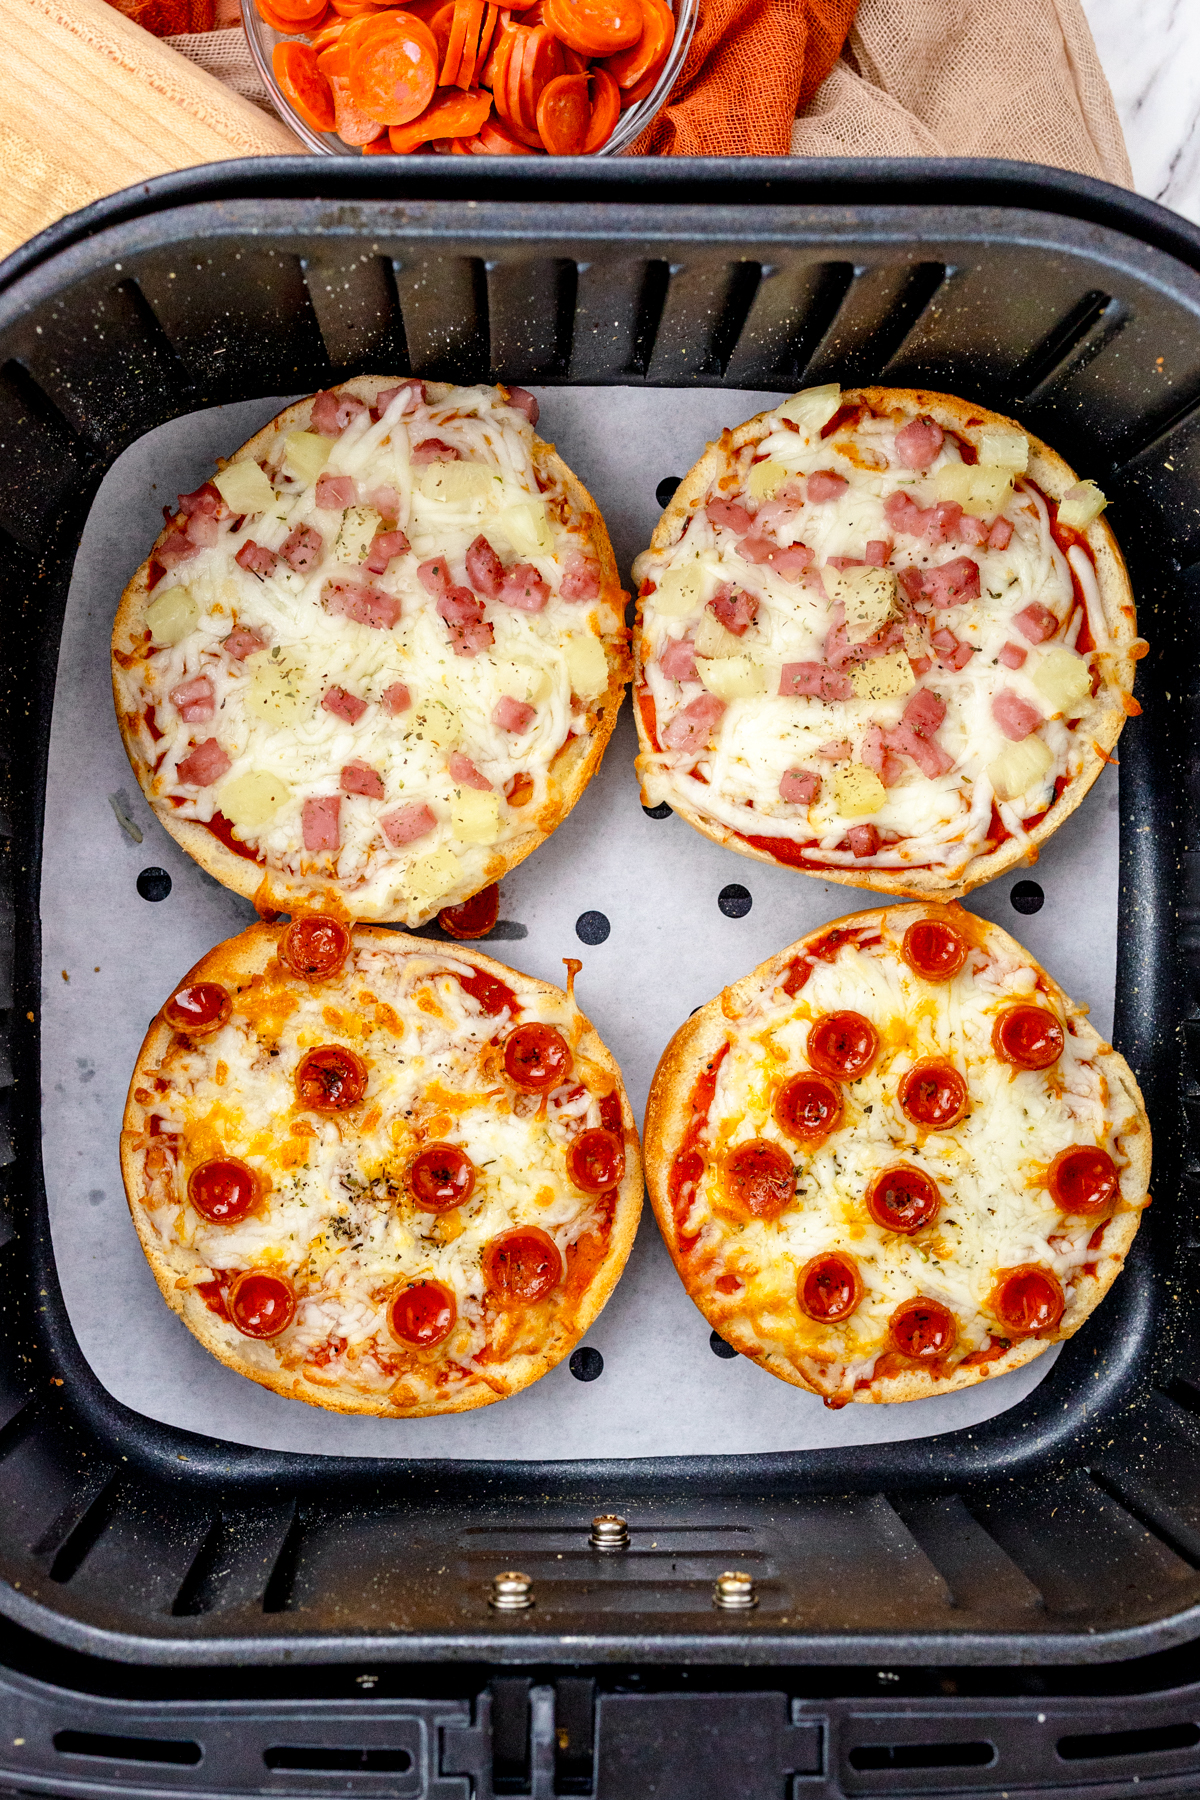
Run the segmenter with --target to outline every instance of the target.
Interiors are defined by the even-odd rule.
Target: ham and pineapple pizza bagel
[[[741,853],[885,893],[952,900],[1031,855],[1079,803],[1111,753],[1127,715],[1140,710],[1131,696],[1135,658],[1144,651],[1124,562],[1102,513],[1105,497],[1042,442],[1001,416],[940,393],[831,386],[806,390],[720,437],[682,481],[634,570],[641,587],[636,639],[639,767],[647,802],[667,803],[698,830]]]
[[[772,1374],[824,1396],[828,1404],[902,1401],[944,1393],[1017,1368],[1079,1329],[1119,1273],[1148,1199],[1151,1131],[1131,1069],[1044,971],[1007,933],[951,904],[919,903],[851,914],[792,945],[703,1007],[676,1033],[655,1073],[646,1120],[644,1160],[657,1219],[688,1293],[722,1337]]]
[[[138,1237],[166,1299],[204,1346],[228,1366],[283,1395],[342,1412],[409,1417],[470,1410],[524,1389],[563,1358],[602,1309],[628,1258],[642,1204],[638,1135],[615,1062],[573,999],[574,961],[566,993],[478,954],[444,953],[426,940],[313,914],[284,925],[259,924],[215,948],[187,975],[152,1023],[132,1079],[121,1141],[122,1173]]]
[[[274,910],[321,904],[343,916],[417,924],[492,884],[539,845],[579,799],[610,737],[629,671],[624,601],[608,536],[592,498],[535,429],[538,403],[523,390],[362,376],[288,407],[188,496],[123,594],[112,637],[114,694],[125,745],[146,796],[163,824],[191,855],[224,884]]]

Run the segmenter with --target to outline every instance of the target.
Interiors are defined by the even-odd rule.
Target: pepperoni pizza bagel
[[[668,803],[696,829],[743,854],[892,895],[954,899],[1031,855],[1082,800],[1137,705],[1131,696],[1136,656],[1144,653],[1125,565],[1101,512],[1105,498],[1041,441],[1003,417],[944,394],[875,388],[844,392],[833,386],[804,391],[720,437],[683,480],[634,568],[641,587],[636,637],[639,767],[647,802]]]
[[[664,1237],[691,1298],[729,1344],[780,1378],[823,1395],[829,1404],[911,1400],[960,1388],[1019,1367],[1080,1328],[1119,1273],[1147,1201],[1151,1131],[1134,1075],[1050,977],[1006,932],[956,907],[926,903],[855,913],[800,940],[699,1010],[676,1034],[656,1070],[646,1120],[645,1154],[650,1195]]]
[[[288,407],[187,496],[124,592],[112,635],[114,693],[121,731],[137,777],[162,824],[207,871],[266,910],[318,905],[346,917],[419,923],[496,881],[544,840],[581,796],[611,734],[629,671],[624,601],[608,536],[592,498],[535,428],[538,403],[523,390],[362,376]]]
[[[471,951],[463,954],[373,926],[347,927],[331,916],[311,915],[284,925],[258,924],[212,950],[183,980],[152,1024],[133,1075],[121,1137],[122,1170],[135,1227],[165,1298],[205,1347],[230,1367],[280,1394],[338,1411],[409,1417],[470,1410],[521,1390],[559,1362],[599,1313],[625,1265],[641,1210],[642,1184],[637,1133],[616,1064],[573,1000],[574,962],[566,993]]]

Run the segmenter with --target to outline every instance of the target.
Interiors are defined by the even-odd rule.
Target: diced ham
[[[957,534],[959,525],[963,515],[963,509],[957,501],[940,501],[925,511],[924,522],[924,537],[931,543],[951,542]]]
[[[276,553],[265,547],[259,545],[252,539],[247,539],[235,555],[235,562],[241,568],[262,577],[272,574],[277,564],[278,558]]]
[[[850,827],[845,838],[853,855],[857,860],[872,856],[878,851],[880,839],[875,825],[863,824]]]
[[[992,699],[992,711],[995,721],[1006,738],[1015,742],[1024,741],[1042,722],[1042,716],[1037,708],[1011,690],[1001,688]]]
[[[322,603],[328,613],[344,616],[348,619],[375,629],[391,629],[400,617],[401,605],[398,599],[374,587],[352,580],[333,579],[326,582],[322,590]]]
[[[909,755],[924,775],[931,778],[944,774],[952,768],[954,760],[936,741],[904,722],[884,734],[886,749],[895,755]]]
[[[713,694],[705,693],[693,700],[672,718],[661,735],[664,747],[677,752],[689,752],[702,750],[726,710],[726,703]]]
[[[980,517],[964,514],[959,523],[958,536],[964,542],[974,547],[985,547],[989,537],[989,528],[987,522]]]
[[[998,517],[992,525],[988,535],[988,547],[992,549],[1003,550],[1007,548],[1012,539],[1014,527],[1010,521],[1002,517]]]
[[[430,808],[424,803],[409,802],[382,818],[380,822],[386,836],[395,848],[414,841],[436,829],[437,820]]]
[[[433,436],[414,446],[411,457],[416,464],[426,464],[436,461],[460,460],[460,450]]]
[[[472,760],[463,753],[457,750],[452,752],[448,760],[449,774],[456,783],[482,791],[492,791],[493,784],[481,773]]]
[[[306,573],[320,561],[324,551],[324,537],[314,526],[297,525],[284,540],[279,553],[292,569],[299,573]]]
[[[231,766],[231,760],[221,748],[215,737],[210,737],[195,748],[188,757],[180,761],[177,766],[177,779],[183,784],[201,787],[212,785],[227,773]]]
[[[1021,668],[1027,659],[1028,651],[1010,641],[1004,644],[998,654],[998,661],[1009,669]]]
[[[205,722],[213,717],[215,709],[215,693],[209,676],[205,674],[190,679],[178,685],[169,692],[169,699],[178,711],[182,720],[187,723]]]
[[[689,636],[678,639],[668,639],[658,657],[659,667],[666,678],[677,682],[695,681],[699,679],[695,657],[694,642]]]
[[[452,584],[452,580],[446,558],[442,556],[425,561],[418,566],[417,573],[418,579],[428,592],[435,597],[440,597],[448,592]]]
[[[910,566],[899,571],[897,577],[898,585],[903,591],[909,602],[915,605],[926,595],[926,576],[925,571],[915,566]],[[928,610],[928,600],[926,604],[921,610]]]
[[[328,437],[339,437],[355,417],[367,413],[368,409],[362,402],[347,394],[323,390],[314,397],[310,415],[310,428],[316,434]]]
[[[1035,601],[1028,605],[1014,617],[1013,624],[1030,643],[1036,644],[1046,641],[1055,635],[1059,628],[1059,622],[1055,614],[1043,604]]]
[[[910,494],[902,490],[890,494],[884,502],[883,511],[888,522],[894,529],[912,536],[923,536],[927,517],[926,510],[919,507]]]
[[[902,714],[904,724],[914,731],[928,737],[938,730],[944,721],[946,713],[946,703],[928,687],[917,690],[909,699]]]
[[[336,794],[305,800],[302,809],[302,835],[305,849],[311,852],[322,852],[338,850],[340,843],[340,818],[341,796]]]
[[[843,604],[839,601],[833,609],[832,622],[825,641],[825,660],[834,669],[842,672],[854,665],[901,648],[904,642],[904,630],[902,622],[894,619],[886,621],[872,637],[861,643],[851,643],[846,632]]]
[[[448,634],[453,652],[460,657],[469,658],[493,646],[495,639],[494,629],[490,622],[483,620],[469,620],[461,623],[448,623]]]
[[[334,684],[324,694],[321,701],[322,708],[334,716],[342,719],[352,725],[357,723],[367,712],[367,703],[340,686]]]
[[[401,496],[394,486],[384,484],[372,490],[367,497],[367,503],[379,513],[386,527],[393,527],[397,522],[401,506]]]
[[[218,520],[230,517],[230,511],[217,488],[210,482],[206,482],[191,493],[178,495],[178,508],[185,516],[208,515]]]
[[[484,613],[483,604],[469,587],[453,585],[440,595],[436,603],[436,610],[446,624],[456,626],[476,623],[483,619]]]
[[[403,531],[395,529],[386,531],[377,531],[370,544],[364,566],[368,572],[379,575],[385,573],[392,559],[409,553],[410,547],[409,540]]]
[[[489,599],[498,599],[505,576],[505,569],[500,557],[485,535],[479,534],[467,549],[465,561],[467,578],[472,588]]]
[[[850,700],[853,692],[849,676],[843,672],[832,668],[826,663],[812,661],[783,664],[778,694],[783,697],[810,697],[828,701]]]
[[[218,520],[214,514],[207,512],[196,512],[188,521],[184,534],[188,541],[198,549],[208,548],[215,544],[219,533]]]
[[[890,540],[871,540],[866,543],[864,554],[864,561],[868,566],[885,567],[889,561],[892,551],[892,544]]]
[[[847,556],[829,556],[825,566],[832,568],[840,572],[851,567],[866,567],[865,558],[858,558]]]
[[[939,566],[924,570],[923,591],[930,597],[934,610],[949,607],[980,596],[979,564],[970,558],[960,557]]]
[[[385,689],[380,698],[385,710],[393,717],[408,710],[412,703],[409,688],[402,682],[395,682]]]
[[[944,441],[944,431],[934,420],[924,416],[912,421],[897,432],[895,439],[896,452],[902,464],[908,468],[916,470],[926,469],[936,460]]]
[[[425,401],[425,389],[423,381],[412,379],[380,391],[377,395],[375,405],[377,411],[381,417],[401,394],[407,395],[402,411],[402,415],[414,410]]]
[[[808,477],[806,488],[807,498],[810,503],[818,504],[838,499],[848,487],[848,479],[831,470],[816,470]]]
[[[799,543],[786,547],[781,547],[769,539],[756,536],[741,538],[737,553],[746,561],[755,565],[767,565],[786,580],[795,581],[808,570],[813,561],[813,553],[806,545]]]
[[[357,484],[353,477],[346,475],[339,476],[323,473],[318,477],[315,493],[315,501],[318,508],[331,511],[342,510],[354,504],[357,498]]]
[[[598,598],[600,591],[600,574],[596,564],[577,549],[572,549],[566,558],[560,590],[560,595],[563,600],[571,602],[585,602]]]
[[[708,520],[712,525],[733,531],[740,537],[750,531],[754,523],[753,515],[741,504],[719,497],[715,497],[707,502],[705,510]]]
[[[499,596],[502,603],[527,612],[539,612],[544,608],[550,596],[549,587],[534,565],[522,562],[509,569],[504,579]]]
[[[164,572],[197,555],[202,546],[194,541],[180,528],[171,531],[164,541],[155,551],[155,559]]]
[[[849,759],[852,755],[853,745],[849,739],[828,741],[817,748],[816,754],[825,759],[835,762]]]
[[[732,589],[729,584],[722,584],[708,604],[709,609],[724,628],[736,636],[742,636],[754,622],[757,616],[759,604],[757,597],[739,590]]]
[[[778,528],[781,524],[792,520],[803,502],[803,492],[795,483],[787,482],[777,493],[773,499],[762,504],[754,516],[755,535],[762,535],[768,531],[774,531],[778,535]]]
[[[540,408],[537,399],[523,387],[508,387],[508,404],[527,418],[531,426],[536,426],[540,415]]]
[[[937,653],[939,662],[944,666],[957,671],[962,670],[975,652],[975,646],[959,641],[954,633],[948,629],[942,628],[932,634],[932,644]]]
[[[505,695],[499,700],[492,711],[492,722],[499,728],[515,734],[523,734],[528,731],[536,716],[535,707],[512,696]]]
[[[885,740],[884,732],[878,724],[871,724],[865,733],[860,753],[861,762],[877,774],[885,788],[895,785],[903,773],[903,767],[899,757],[891,751]]]
[[[231,657],[240,661],[267,647],[268,637],[261,629],[238,626],[222,642],[222,646]]]
[[[384,781],[377,771],[361,761],[353,761],[343,767],[340,774],[340,786],[343,792],[358,795],[372,799],[383,799],[385,795]]]
[[[779,789],[781,798],[788,804],[811,805],[817,800],[821,787],[821,777],[811,771],[787,770],[781,777]]]

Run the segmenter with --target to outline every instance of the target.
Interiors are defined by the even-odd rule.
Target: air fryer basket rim
[[[173,1663],[452,1659],[754,1662],[1104,1661],[1140,1655],[1195,1637],[1200,1539],[1185,1503],[1169,1504],[1137,1473],[1131,1425],[1111,1458],[1100,1439],[1129,1413],[1159,1429],[1177,1462],[1197,1444],[1188,1357],[1164,1367],[1165,1351],[1194,1330],[1186,1297],[1165,1289],[1145,1228],[1094,1339],[1068,1345],[1050,1380],[1013,1411],[968,1433],[822,1457],[716,1457],[587,1464],[406,1464],[264,1453],[157,1426],[115,1402],[83,1363],[61,1303],[41,1191],[37,1106],[26,1099],[36,1068],[38,842],[55,648],[74,544],[99,478],[122,447],[163,418],[231,395],[283,392],[355,371],[321,339],[339,326],[307,310],[230,391],[200,362],[205,296],[173,315],[156,290],[155,250],[192,243],[210,261],[223,238],[300,268],[304,249],[370,242],[382,267],[392,244],[470,258],[472,247],[499,246],[493,310],[482,326],[503,353],[505,285],[532,258],[566,268],[573,244],[610,234],[628,255],[666,253],[676,237],[712,261],[767,242],[841,259],[820,342],[806,343],[797,374],[843,353],[835,333],[873,256],[905,262],[891,305],[904,327],[882,358],[889,377],[917,380],[904,349],[935,330],[954,266],[946,245],[1065,267],[1109,268],[1113,293],[1089,293],[1018,392],[1000,384],[1017,415],[1070,431],[1110,344],[1132,347],[1141,312],[1200,342],[1200,233],[1155,205],[1081,177],[1016,164],[883,162],[666,164],[648,180],[632,162],[593,171],[552,163],[513,172],[409,165],[406,200],[390,198],[374,170],[287,157],[181,172],[100,202],[43,233],[0,266],[0,399],[16,472],[0,491],[0,526],[8,533],[9,713],[32,723],[39,755],[9,743],[15,963],[8,1029],[20,1082],[5,1093],[18,1162],[5,1267],[19,1303],[0,1418],[0,1519],[11,1501],[25,1517],[0,1533],[1,1612],[51,1640],[119,1660]],[[614,1504],[658,1531],[703,1528],[721,1556],[727,1529],[756,1529],[767,1546],[840,1532],[846,1556],[875,1533],[921,1602],[911,1618],[875,1629],[810,1621],[764,1606],[751,1622],[715,1621],[704,1598],[687,1617],[547,1603],[516,1628],[489,1617],[474,1562],[447,1589],[433,1624],[408,1590],[387,1618],[332,1621],[315,1599],[321,1553],[353,1561],[355,1532],[407,1549],[425,1571],[473,1531],[564,1535]],[[1122,739],[1122,910],[1116,1038],[1143,1073],[1156,1126],[1162,1196],[1180,1186],[1176,1091],[1187,1007],[1173,922],[1190,872],[1172,847],[1187,788],[1172,714],[1156,705],[1164,673],[1155,657],[1142,667],[1148,722]],[[1094,435],[1091,468],[1111,470],[1112,494],[1150,501],[1125,539],[1147,597],[1147,617],[1200,556],[1194,530],[1173,521],[1179,470],[1190,479],[1200,350],[1171,396]],[[1135,1556],[1134,1531],[1154,1543],[1138,1567],[1155,1598],[1105,1617],[1030,1601],[1012,1509],[1030,1515],[1051,1488],[1064,1508]],[[168,1569],[140,1617],[87,1584],[115,1556],[123,1520],[138,1510]],[[88,314],[120,290],[122,324],[146,360],[135,394],[102,358],[65,377]],[[982,1548],[1007,1599],[998,1613],[972,1602],[936,1629],[930,1598],[970,1583],[961,1547]],[[268,1573],[244,1606],[220,1597],[215,1570],[250,1543]],[[723,344],[708,385],[779,387],[778,368],[746,371],[736,334]],[[494,361],[496,375],[542,381],[595,379],[552,346],[534,371]],[[384,366],[418,335],[400,307]],[[39,1512],[35,1472],[62,1501],[51,1518]],[[636,379],[656,382],[654,330]],[[29,500],[34,476],[53,496],[41,510]],[[1065,1594],[1051,1557],[1037,1579]],[[725,304],[705,289],[700,318]],[[673,318],[665,289],[654,329]]]

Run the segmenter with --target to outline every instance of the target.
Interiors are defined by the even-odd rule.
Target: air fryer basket
[[[1200,1634],[1200,1334],[1194,1194],[1200,1171],[1185,1134],[1200,1117],[1191,815],[1200,547],[1200,235],[1156,208],[1093,182],[1009,165],[693,163],[642,180],[636,167],[499,173],[414,163],[403,199],[378,171],[288,159],[187,172],[103,202],[46,233],[0,268],[0,512],[8,810],[6,1047],[0,1449],[0,1610],[34,1639],[93,1656],[164,1665],[460,1663],[697,1665],[1100,1663],[1163,1652]],[[42,793],[60,623],[79,529],[102,474],[124,446],[168,417],[229,399],[310,389],[364,369],[514,381],[789,388],[835,378],[937,386],[1016,415],[1106,487],[1152,646],[1137,687],[1146,714],[1121,738],[1121,905],[1116,1040],[1143,1082],[1156,1136],[1154,1202],[1116,1289],[1027,1400],[971,1432],[839,1452],[608,1463],[389,1463],[257,1452],[160,1426],[112,1401],[81,1357],[65,1315],[50,1248],[40,1161],[38,888]],[[488,1610],[487,1580],[513,1566],[534,1577],[537,1606],[515,1617]],[[711,1581],[731,1565],[754,1573],[762,1603],[748,1616],[714,1611]],[[775,1695],[782,1771],[820,1768],[820,1753]],[[632,1549],[607,1558],[587,1548],[587,1524],[600,1510],[627,1515]],[[465,1713],[457,1773],[472,1767]]]

